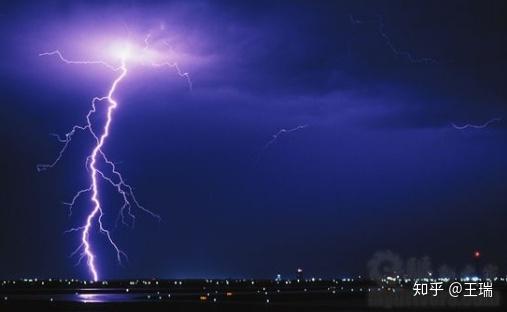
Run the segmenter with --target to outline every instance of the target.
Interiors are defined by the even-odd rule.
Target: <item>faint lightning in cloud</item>
[[[499,122],[503,119],[499,118],[493,118],[482,124],[473,124],[469,123],[461,125],[458,125],[454,123],[449,124],[454,128],[458,130],[463,130],[469,128],[478,129],[482,129],[487,127],[491,124],[497,122]]]
[[[283,135],[287,134],[292,133],[301,129],[308,127],[307,123],[302,125],[298,125],[297,127],[290,129],[282,129],[280,130],[276,133],[272,135],[272,139],[265,144],[263,148],[263,150],[266,150],[269,146],[273,144],[278,140],[279,136],[283,134]]]
[[[354,25],[365,24],[377,24],[377,29],[379,34],[383,39],[385,43],[394,54],[398,57],[406,59],[409,63],[419,63],[432,64],[439,63],[435,59],[431,58],[424,57],[420,58],[414,57],[410,52],[401,50],[397,48],[390,37],[384,29],[385,25],[382,16],[378,15],[376,19],[361,20],[356,18],[352,15],[349,15],[351,23]]]

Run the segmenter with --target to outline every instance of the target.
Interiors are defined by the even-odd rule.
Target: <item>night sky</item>
[[[161,223],[138,210],[136,227],[113,226],[121,204],[113,189],[104,184],[105,221],[130,260],[122,267],[115,262],[115,254],[98,232],[92,236],[103,278],[151,277],[172,278],[195,277],[254,277],[293,276],[297,267],[303,267],[309,276],[334,277],[363,273],[373,252],[389,249],[405,257],[430,256],[435,266],[445,263],[459,270],[472,260],[473,251],[480,249],[483,261],[506,269],[507,173],[507,2],[499,1],[258,1],[249,4],[237,1],[126,2],[38,1],[17,4],[0,3],[0,142],[2,167],[0,185],[0,278],[39,277],[89,277],[84,262],[75,267],[78,257],[69,257],[81,239],[77,233],[63,234],[68,228],[80,225],[91,204],[84,198],[69,217],[67,207],[61,204],[90,182],[83,162],[92,145],[91,137],[78,133],[61,162],[53,169],[39,173],[35,165],[53,160],[61,147],[50,133],[65,134],[75,123],[82,123],[92,98],[106,93],[116,75],[101,66],[65,65],[55,57],[39,57],[38,53],[60,49],[68,59],[101,58],[101,43],[126,37],[126,29],[140,35],[162,26],[180,67],[191,74],[193,89],[174,70],[134,66],[116,94],[119,103],[105,151],[115,161],[143,205],[162,216]],[[454,129],[450,123],[480,125],[493,118],[504,118],[481,129]],[[266,145],[280,129],[292,129],[302,125],[307,127],[280,134],[272,144]]]

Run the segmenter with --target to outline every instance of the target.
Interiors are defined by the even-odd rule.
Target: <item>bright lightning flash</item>
[[[37,171],[44,171],[55,166],[63,156],[76,132],[81,131],[89,132],[95,140],[95,144],[90,154],[86,159],[85,166],[89,173],[90,179],[90,185],[78,191],[67,205],[71,214],[75,204],[80,197],[86,194],[90,194],[90,200],[92,204],[91,210],[88,214],[83,225],[70,229],[65,232],[81,232],[81,243],[71,255],[80,254],[79,262],[85,258],[90,273],[94,281],[100,280],[96,262],[97,256],[93,248],[90,238],[93,228],[97,227],[100,233],[104,234],[108,242],[115,250],[118,262],[122,264],[122,258],[128,259],[126,255],[113,240],[111,233],[103,224],[104,209],[100,199],[99,181],[102,180],[110,184],[116,190],[123,200],[118,217],[124,225],[133,226],[136,218],[133,212],[132,207],[143,211],[160,221],[160,216],[143,207],[137,200],[134,194],[133,189],[125,180],[113,162],[109,160],[103,150],[110,133],[114,114],[119,104],[115,98],[115,93],[118,87],[128,74],[128,64],[135,64],[148,65],[152,67],[168,66],[175,68],[178,74],[186,79],[190,89],[192,84],[188,73],[182,72],[177,64],[165,61],[158,51],[151,50],[148,44],[148,35],[143,48],[137,48],[129,42],[113,45],[109,52],[112,58],[119,62],[119,66],[100,60],[69,60],[58,50],[39,54],[39,56],[56,56],[63,62],[67,64],[90,65],[102,65],[118,74],[112,83],[106,96],[92,98],[91,107],[86,116],[86,122],[81,125],[75,125],[63,137],[56,134],[52,134],[63,145],[54,161],[48,164],[37,164]],[[95,129],[92,125],[92,118],[97,111],[98,103],[106,103],[107,107],[104,125],[99,129]],[[105,172],[100,169],[100,163],[109,168],[109,172]]]

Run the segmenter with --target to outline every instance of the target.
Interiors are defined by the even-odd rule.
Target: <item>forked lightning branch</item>
[[[160,216],[140,204],[135,195],[132,187],[125,180],[113,161],[109,159],[104,151],[110,134],[113,129],[114,113],[120,104],[116,99],[116,93],[118,88],[127,77],[129,72],[129,65],[134,64],[155,67],[167,66],[175,69],[178,75],[186,79],[191,90],[192,84],[188,73],[181,71],[177,63],[167,61],[161,52],[151,49],[149,42],[151,35],[145,36],[144,47],[137,47],[128,42],[123,43],[113,51],[113,56],[119,65],[111,64],[102,60],[70,60],[58,50],[39,54],[39,56],[51,56],[66,64],[79,65],[91,65],[104,66],[116,74],[106,96],[92,98],[90,111],[86,114],[84,123],[75,125],[64,135],[54,135],[62,146],[55,159],[51,163],[37,165],[37,171],[44,171],[57,165],[62,158],[77,132],[85,132],[92,136],[95,142],[92,150],[86,158],[85,166],[88,173],[90,184],[77,192],[70,202],[66,203],[71,213],[80,198],[86,196],[89,200],[90,206],[85,207],[88,211],[81,225],[70,229],[66,232],[80,232],[80,244],[71,255],[79,255],[79,263],[84,258],[91,276],[96,282],[100,277],[97,263],[98,256],[90,236],[97,229],[106,239],[116,253],[117,260],[120,264],[127,256],[120,248],[103,222],[104,211],[105,207],[101,198],[103,191],[99,186],[101,180],[111,185],[122,199],[122,205],[119,210],[119,218],[124,225],[133,226],[136,219],[135,210],[140,210],[160,221]],[[93,125],[93,119],[100,111],[104,111],[105,116],[103,124],[99,127]],[[97,109],[99,105],[105,105],[102,110]]]

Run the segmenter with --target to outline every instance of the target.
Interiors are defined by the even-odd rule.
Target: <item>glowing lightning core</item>
[[[98,184],[100,178],[112,185],[123,198],[123,203],[118,216],[125,225],[134,225],[135,217],[131,210],[132,205],[149,214],[160,221],[161,217],[140,205],[133,192],[133,188],[127,184],[113,162],[108,159],[103,151],[104,146],[110,132],[114,111],[119,104],[114,98],[114,94],[118,86],[128,73],[127,60],[130,54],[130,50],[128,46],[118,54],[120,61],[120,66],[114,66],[103,61],[74,61],[66,59],[59,50],[39,54],[39,56],[50,56],[55,55],[66,64],[102,65],[120,74],[114,80],[106,96],[93,98],[91,108],[87,114],[85,125],[76,125],[63,137],[52,133],[63,146],[53,163],[37,165],[37,171],[43,171],[53,167],[59,162],[71,141],[76,131],[88,131],[94,138],[96,143],[91,153],[86,160],[86,168],[90,171],[91,184],[86,188],[82,189],[76,193],[70,202],[65,203],[69,208],[70,215],[79,197],[86,193],[91,193],[91,200],[93,208],[86,217],[85,224],[79,227],[70,229],[66,232],[81,232],[81,244],[72,254],[80,253],[79,263],[85,256],[88,268],[94,281],[99,280],[99,274],[96,265],[96,256],[91,246],[90,235],[93,225],[97,222],[99,231],[106,236],[108,241],[116,252],[118,262],[122,263],[122,257],[127,258],[127,256],[112,239],[110,231],[105,228],[102,221],[103,211],[101,204]],[[91,118],[96,111],[96,104],[103,101],[107,101],[106,121],[98,136],[93,128]],[[175,68],[180,76],[186,78],[191,89],[191,81],[189,75],[181,71],[176,63],[157,63],[151,62],[151,67],[169,66]],[[98,162],[102,161],[109,166],[111,174],[108,175],[97,167]],[[126,214],[131,222],[127,222],[125,214]],[[144,51],[149,47],[145,46]]]

